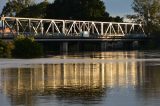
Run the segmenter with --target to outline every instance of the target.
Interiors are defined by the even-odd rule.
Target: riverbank
[[[159,49],[158,46],[158,42],[159,44],[160,40],[156,39],[147,39],[143,41],[138,42],[138,41],[128,41],[122,42],[117,41],[99,42],[44,42],[46,41],[41,42],[37,42],[30,38],[22,38],[24,39],[15,40],[12,42],[8,42],[10,43],[2,42],[8,44],[10,44],[11,45],[6,45],[5,49],[12,45],[12,48],[9,49],[9,56],[3,56],[3,52],[4,54],[6,53],[5,51],[0,52],[2,54],[1,57],[8,58],[31,58],[46,57],[49,55],[59,54],[63,53],[82,52],[92,51],[95,52],[114,51],[123,51],[142,50],[154,50]],[[1,51],[2,49],[4,50],[2,47]],[[13,49],[14,47],[14,51]],[[15,51],[16,49],[16,53]]]
[[[29,37],[20,36],[16,38],[12,41],[0,41],[0,57],[3,58],[35,58],[42,57],[43,55],[43,50],[42,46],[38,43],[34,41],[35,40]]]

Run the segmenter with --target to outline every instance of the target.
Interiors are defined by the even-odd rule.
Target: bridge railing
[[[108,22],[88,21],[68,20],[47,19],[28,18],[8,17],[2,17],[1,19],[2,23],[2,27],[0,30],[0,35],[4,37],[11,36],[11,35],[14,37],[18,35],[24,35],[29,36],[31,35],[36,37],[41,36],[50,36],[57,37],[61,36],[68,37],[78,37],[82,35],[82,33],[88,32],[89,36],[87,37],[112,37],[117,36],[124,37],[127,35],[142,35],[146,36],[142,24],[134,23],[126,23]]]

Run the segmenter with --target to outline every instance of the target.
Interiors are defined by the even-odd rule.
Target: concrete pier
[[[107,42],[101,42],[101,51],[106,51],[109,45],[109,43]]]
[[[68,42],[62,42],[60,45],[60,51],[63,52],[68,52]]]

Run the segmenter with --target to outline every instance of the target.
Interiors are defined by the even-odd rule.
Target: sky
[[[133,14],[134,12],[131,7],[133,0],[104,0],[107,12],[109,12],[111,16],[124,16],[129,14]]]
[[[122,17],[128,14],[133,14],[133,9],[132,11],[131,5],[133,1],[134,0],[103,0],[105,4],[107,12],[109,12],[111,16],[122,16]],[[7,0],[0,0],[0,14],[2,10],[2,9],[5,4]],[[44,1],[42,0],[35,0],[38,2]],[[55,0],[49,0],[49,1],[53,2]]]

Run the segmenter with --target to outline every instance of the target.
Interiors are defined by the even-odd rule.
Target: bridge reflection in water
[[[29,105],[35,102],[32,96],[50,95],[54,95],[64,97],[68,97],[67,99],[71,99],[69,97],[76,97],[91,98],[95,98],[101,97],[106,94],[106,91],[111,88],[116,86],[125,87],[132,86],[136,86],[143,82],[143,78],[144,62],[130,61],[131,62],[123,61],[125,62],[119,62],[97,63],[74,63],[70,64],[66,63],[62,64],[42,64],[30,65],[26,65],[26,67],[13,68],[1,69],[0,73],[1,85],[0,87],[5,94],[10,96],[16,104],[19,104],[27,102]],[[91,58],[95,59],[98,58],[110,60],[121,60],[133,59],[137,58],[137,54],[135,53],[128,55],[127,52],[112,52],[104,53],[102,52]]]

